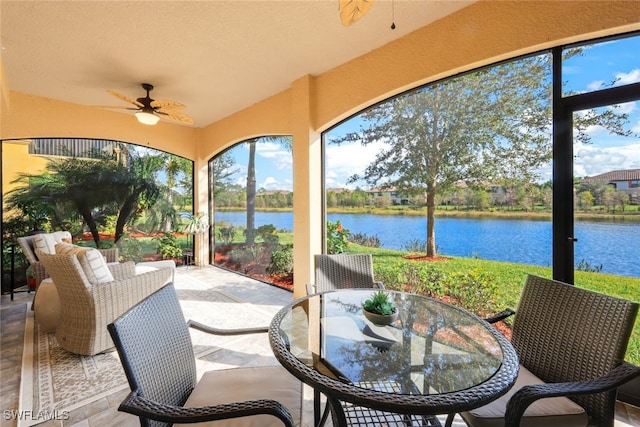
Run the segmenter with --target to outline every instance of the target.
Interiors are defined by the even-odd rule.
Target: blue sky
[[[581,92],[596,90],[616,80],[618,85],[640,82],[640,36],[616,41],[603,43],[586,48],[581,56],[572,58],[566,61],[563,67],[563,79],[566,84],[566,90]],[[610,135],[601,128],[596,127],[587,130],[592,138],[592,144],[586,145],[574,144],[574,168],[576,176],[592,176],[612,170],[640,168],[640,101],[620,105],[621,109],[629,114],[630,120],[627,128],[637,133],[635,138],[621,138]],[[365,147],[355,143],[328,147],[326,151],[326,187],[342,187],[353,188],[358,184],[347,184],[347,179],[355,173],[361,173],[374,158],[383,143],[371,144]],[[280,144],[273,142],[257,143],[256,163],[257,187],[269,190],[292,190],[292,162],[291,153]],[[248,149],[246,145],[240,145],[233,149],[234,156],[239,173],[235,181],[243,187],[246,183],[246,173],[248,157]],[[333,129],[332,134],[343,133],[357,129],[357,122],[353,120]],[[551,179],[551,164],[539,171],[542,182]]]

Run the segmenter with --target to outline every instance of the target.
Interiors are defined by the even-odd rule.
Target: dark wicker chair
[[[333,290],[355,288],[383,288],[382,282],[375,282],[374,278],[372,258],[370,254],[340,254],[326,255],[315,255],[315,284],[307,284],[307,293],[310,294]]]
[[[519,356],[521,366],[518,380],[508,394],[490,404],[473,411],[460,414],[469,426],[561,426],[580,425],[613,426],[617,387],[640,375],[640,368],[623,361],[638,309],[638,303],[601,294],[549,279],[528,275],[513,325],[512,342]],[[576,404],[585,411],[581,414],[570,407]],[[540,380],[531,379],[529,372]]]
[[[316,293],[334,290],[360,288],[384,289],[383,283],[374,281],[373,263],[371,254],[333,254],[315,255],[315,284],[307,284],[307,291],[309,295]],[[437,418],[431,417],[390,413],[362,407],[342,402],[342,408],[348,425],[353,426],[381,425],[394,426],[440,426]],[[316,418],[316,424],[323,425],[328,417],[328,405],[321,416],[321,422]],[[398,391],[398,384],[389,383],[377,386],[380,387],[385,386],[391,391]],[[320,393],[314,390],[316,406],[320,400]],[[316,417],[319,417],[319,408],[315,407]]]
[[[142,426],[167,426],[177,423],[199,423],[225,419],[214,426],[298,426],[301,422],[302,384],[280,366],[229,369],[208,371],[197,382],[195,358],[189,331],[173,285],[169,284],[153,294],[109,325],[108,329],[119,353],[131,390],[118,409],[138,416]]]

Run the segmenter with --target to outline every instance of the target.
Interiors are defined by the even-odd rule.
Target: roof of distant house
[[[640,180],[640,169],[628,169],[626,170],[620,170],[612,171],[597,175],[589,177],[584,178],[584,180],[592,181],[595,180],[600,180],[612,182],[613,181],[619,181]]]

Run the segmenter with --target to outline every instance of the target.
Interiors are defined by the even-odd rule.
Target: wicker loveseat
[[[59,297],[61,310],[60,317],[56,330],[56,338],[61,347],[76,354],[93,355],[112,348],[113,344],[107,330],[107,325],[142,300],[172,280],[173,268],[150,269],[142,274],[136,274],[135,263],[128,262],[104,265],[108,270],[104,275],[87,273],[87,268],[81,264],[78,254],[46,254],[39,251],[38,258],[53,280]]]

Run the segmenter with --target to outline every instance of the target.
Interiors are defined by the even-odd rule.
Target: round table
[[[513,347],[503,335],[485,321],[463,309],[423,296],[401,292],[387,291],[399,311],[398,319],[389,326],[378,326],[365,319],[361,304],[373,294],[373,289],[354,289],[327,292],[313,295],[292,302],[276,314],[269,328],[269,339],[276,358],[291,373],[316,391],[316,401],[321,393],[325,395],[331,407],[334,420],[339,425],[346,425],[345,403],[392,413],[432,416],[466,411],[486,404],[505,394],[515,381],[518,371],[518,358]],[[320,405],[316,402],[316,422]]]

